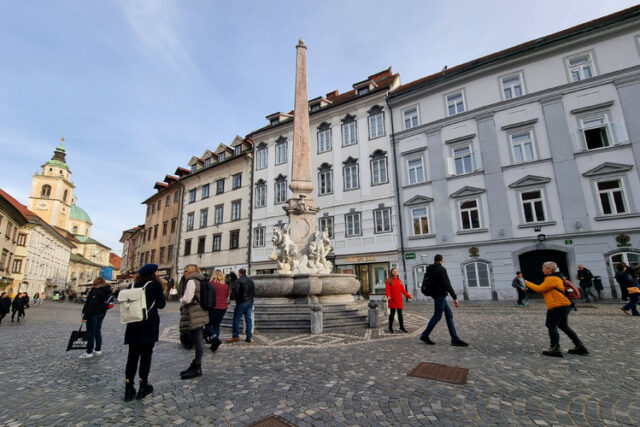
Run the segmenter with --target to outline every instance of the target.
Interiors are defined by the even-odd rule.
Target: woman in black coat
[[[93,286],[88,295],[82,311],[82,320],[86,325],[87,331],[90,332],[88,343],[87,351],[80,356],[81,359],[90,358],[96,355],[101,355],[102,341],[102,337],[101,330],[103,321],[107,311],[107,304],[112,296],[112,288],[103,278],[99,277],[93,281]],[[95,345],[95,353],[94,350],[94,343]]]
[[[0,296],[0,324],[2,320],[8,313],[9,313],[11,305],[11,300],[9,295],[7,292],[3,292]]]
[[[140,387],[136,398],[139,400],[153,392],[153,387],[148,381],[153,348],[159,337],[160,318],[157,310],[164,308],[166,304],[164,296],[163,282],[157,275],[158,266],[154,264],[148,264],[140,269],[132,287],[139,288],[146,285],[145,291],[147,307],[153,307],[147,314],[147,319],[143,321],[128,323],[126,327],[125,338],[125,344],[129,344],[129,349],[125,374],[126,381],[124,401],[131,401],[136,395],[134,384],[136,372],[138,370],[140,381]]]

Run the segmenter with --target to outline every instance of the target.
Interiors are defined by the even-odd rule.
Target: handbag
[[[82,331],[82,327],[84,323],[82,323],[79,329],[72,331],[68,344],[67,351],[72,350],[86,350],[88,347],[89,336],[90,332],[86,330]]]
[[[640,288],[637,286],[631,286],[633,287],[628,287],[627,290],[629,295],[638,294],[640,293]]]

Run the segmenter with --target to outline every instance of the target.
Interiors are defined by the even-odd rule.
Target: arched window
[[[43,185],[41,191],[41,197],[44,198],[49,198],[51,194],[51,186],[49,185]]]
[[[427,265],[419,265],[414,268],[414,275],[416,290],[417,288],[418,290],[421,285],[424,278],[425,272],[426,274]]]
[[[63,194],[63,201],[66,202],[67,202],[68,192],[69,191],[65,189],[64,193]]]
[[[77,235],[78,233],[78,226],[73,226],[72,231],[74,235]]]
[[[617,271],[616,269],[618,263],[622,262],[634,269],[640,264],[640,253],[632,252],[619,252],[610,256],[610,273],[614,276]]]
[[[464,270],[467,283],[468,288],[488,287],[491,286],[489,274],[489,266],[487,263],[479,262],[472,262],[464,266]]]

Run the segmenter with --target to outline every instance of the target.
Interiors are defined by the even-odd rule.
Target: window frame
[[[461,114],[467,111],[466,98],[464,89],[460,89],[444,94],[445,109],[446,117],[450,117]],[[462,111],[458,111],[458,102],[451,102],[454,97],[458,98],[459,95],[462,107]],[[452,113],[449,111],[452,105],[456,111]]]
[[[480,261],[473,261],[467,263],[463,265],[464,278],[467,288],[480,289],[492,289],[491,276],[491,267],[489,263]],[[481,280],[478,265],[482,265],[486,266],[487,278],[486,277],[487,283],[485,286],[481,285]],[[473,271],[477,285],[476,286],[472,286],[468,278],[468,267],[473,265]]]
[[[411,232],[411,236],[417,236],[415,237],[423,236],[427,236],[433,234],[431,228],[431,224],[429,212],[429,208],[426,204],[424,205],[409,206],[409,211],[411,220],[409,224]],[[423,229],[423,222],[421,221],[417,222],[420,224],[421,233],[416,233],[416,219],[420,219],[425,217],[426,221],[426,233]],[[414,212],[418,210],[425,210],[424,216],[416,216]]]
[[[388,165],[389,165],[386,153],[380,153],[377,149],[371,156],[370,162],[371,186],[383,185],[389,183],[389,171]],[[375,176],[376,176],[374,164],[382,162],[384,166],[384,180],[380,180],[376,183]],[[378,169],[381,170],[380,166]]]
[[[456,201],[458,215],[458,219],[459,225],[461,231],[472,231],[481,230],[483,227],[481,211],[481,202],[479,198],[467,198]],[[472,215],[471,214],[474,210],[474,209],[470,208],[465,208],[463,209],[462,205],[469,202],[475,202],[475,210],[477,217],[477,227],[473,227]],[[468,222],[469,220],[469,227],[465,229],[464,222],[464,213],[469,213]]]
[[[402,117],[403,129],[406,130],[419,126],[420,122],[419,105],[415,105],[409,106],[403,109],[402,110]],[[413,113],[408,116],[407,115],[411,110],[415,110],[415,113]]]
[[[353,212],[349,212],[344,215],[345,225],[345,238],[359,237],[362,236],[362,214],[358,210]],[[351,222],[352,224],[352,231],[350,234],[349,230],[350,226],[349,225],[350,218],[352,218]],[[355,226],[357,222],[357,227],[358,229],[356,234],[355,230]],[[354,220],[357,219],[357,221]]]
[[[368,130],[369,140],[377,139],[386,135],[385,122],[385,116],[383,107],[377,106],[373,106],[368,112],[367,120],[368,126]],[[376,132],[371,132],[376,129],[380,127],[381,128],[380,133]],[[371,123],[373,119],[375,123]],[[379,117],[379,120],[375,119]]]
[[[215,225],[219,225],[223,223],[224,221],[224,204],[219,204],[221,205],[216,205],[214,208],[214,223]]]
[[[286,138],[281,138],[276,142],[275,147],[275,165],[278,165],[287,163],[288,153],[287,154],[288,148],[288,142]]]
[[[538,159],[536,144],[535,132],[533,128],[521,128],[508,132],[507,135],[512,164],[521,164],[530,162]],[[516,143],[513,138],[519,136],[527,134],[529,135],[529,142],[531,145],[532,158],[528,160],[523,158],[523,160],[519,161],[517,160],[515,151]],[[518,145],[522,145],[522,143],[518,141]],[[526,151],[521,149],[522,153]]]
[[[189,190],[189,203],[195,203],[196,199],[196,188]],[[152,205],[152,213],[154,213],[154,209]]]
[[[359,165],[357,161],[353,162],[348,162],[343,165],[343,191],[351,191],[360,189],[359,182]],[[351,173],[347,174],[348,170],[352,170],[350,169],[355,168],[355,174]],[[355,176],[355,187],[352,181],[354,176]],[[351,186],[346,186],[349,182]]]
[[[346,147],[351,146],[358,144],[358,140],[357,121],[356,117],[348,114],[342,121],[341,127],[342,141],[342,147]],[[353,137],[348,142],[347,137]],[[352,129],[352,131],[347,131],[347,129]]]
[[[266,227],[262,226],[259,226],[254,228],[253,239],[253,247],[256,248],[265,247],[265,241]]]
[[[194,224],[195,212],[189,212],[188,214],[187,212],[186,225],[186,231],[192,231],[194,228]]]
[[[199,236],[198,239],[197,243],[196,254],[201,254],[205,253],[206,249],[206,236]]]
[[[623,177],[619,176],[615,176],[611,177],[603,177],[593,180],[598,209],[600,214],[604,217],[612,217],[627,214],[631,212],[631,208],[627,198],[627,194]],[[619,185],[619,191],[621,194],[621,201],[625,210],[622,212],[618,212],[615,201],[615,197],[611,196],[608,197],[608,201],[611,208],[615,208],[615,212],[605,213],[604,207],[602,201],[601,194],[609,194],[613,192],[610,189],[600,190],[598,184],[606,182],[612,182],[617,181]]]
[[[206,228],[208,224],[208,208],[205,208],[200,210],[199,223],[199,228]]]
[[[212,235],[212,252],[217,252],[221,251],[222,241],[222,235],[221,233],[217,233]]]
[[[238,229],[234,230],[230,230],[229,234],[230,238],[229,249],[236,249],[240,248],[240,231],[241,230]]]
[[[260,170],[265,169],[268,167],[268,150],[267,146],[263,146],[256,149],[256,170]]]
[[[569,83],[574,83],[576,82],[590,79],[599,75],[593,50],[588,50],[569,55],[564,58],[565,68],[567,75]],[[587,77],[584,76],[584,67],[580,64],[572,66],[571,62],[578,59],[584,58],[585,57],[587,58],[587,62],[590,66],[590,71],[592,75]],[[575,77],[574,73],[578,67],[579,68],[578,72],[579,76],[578,80],[573,78]]]
[[[190,237],[189,239],[185,239],[184,246],[184,251],[183,256],[187,256],[191,255],[191,246],[192,240]]]
[[[613,133],[612,124],[610,117],[610,110],[602,110],[600,111],[595,111],[580,115],[576,117],[578,124],[578,130],[580,133],[579,149],[585,151],[592,151],[610,147],[616,145]],[[597,147],[589,148],[587,138],[586,131],[592,131],[597,129],[604,130],[604,135],[606,138],[606,144]],[[602,120],[602,126],[585,126],[585,122],[591,121],[592,123],[598,119]]]
[[[274,183],[274,205],[285,204],[287,201],[287,181],[285,177],[281,179],[277,179]]]
[[[499,77],[501,95],[501,99],[504,101],[515,99],[520,97],[526,95],[526,91],[524,82],[523,71],[519,71],[507,74]],[[513,80],[517,78],[519,82],[520,90],[520,95],[514,95],[512,94],[511,98],[506,96],[505,90],[509,88],[513,92],[514,85],[505,86],[505,80]]]
[[[242,172],[232,175],[232,190],[234,190],[242,187]]]
[[[393,232],[391,207],[381,207],[373,210],[373,216],[374,234],[381,234]],[[379,229],[378,225],[378,214],[380,214],[384,217],[381,218],[383,227],[385,222],[384,214],[387,214],[388,218],[388,228],[384,229]]]
[[[216,185],[216,195],[223,194],[225,191],[224,186],[225,188],[225,180],[224,178],[220,178],[215,181]]]
[[[210,191],[210,184],[204,184],[203,186],[202,184],[201,195],[201,199],[205,199],[209,197]]]
[[[334,216],[324,216],[318,218],[319,222],[318,221],[319,230],[323,232],[324,228],[323,224],[330,223],[330,227],[326,227],[328,232],[328,235],[330,239],[334,239],[335,237],[335,223]]]
[[[332,135],[331,126],[327,123],[323,123],[318,126],[316,134],[317,142],[317,153],[319,154],[328,152],[332,151]],[[321,139],[321,134],[325,136]]]
[[[242,207],[241,200],[235,200],[231,202],[231,221],[237,221],[241,220],[242,216],[242,212],[241,211]]]
[[[318,169],[318,195],[320,196],[333,194],[333,171],[332,166],[324,162]]]
[[[518,191],[518,195],[520,207],[520,211],[521,219],[523,224],[531,224],[542,223],[550,221],[545,201],[546,197],[545,193],[543,188],[537,187],[535,188],[523,189]],[[527,221],[525,209],[525,200],[523,198],[524,193],[532,193],[536,191],[540,193],[539,199],[541,203],[542,207],[542,213],[544,217],[543,220],[537,219],[537,215],[535,212],[535,201],[527,201],[526,203],[534,203],[532,210],[532,214],[535,214],[536,218],[532,221]]]
[[[263,181],[261,181],[256,184],[255,191],[255,208],[261,208],[266,207],[267,193],[267,184]]]
[[[413,185],[420,184],[426,182],[426,172],[425,165],[424,156],[419,156],[409,157],[406,159],[407,169],[407,181],[408,185]],[[422,172],[422,180],[417,180],[414,182],[412,182],[411,177],[411,173],[412,169],[410,163],[417,160],[421,161],[419,167]],[[417,174],[416,177],[417,179]]]

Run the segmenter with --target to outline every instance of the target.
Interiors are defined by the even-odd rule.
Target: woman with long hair
[[[387,332],[394,333],[393,329],[394,317],[397,310],[398,316],[398,320],[401,332],[407,333],[406,329],[404,328],[402,310],[403,310],[403,295],[412,300],[412,296],[406,290],[399,277],[398,268],[392,268],[391,275],[386,281],[385,287],[388,300],[388,306],[390,310],[389,321]]]
[[[194,359],[189,367],[180,373],[181,379],[188,379],[200,376],[202,375],[201,366],[201,362],[203,351],[203,326],[209,322],[209,311],[202,308],[199,300],[201,283],[204,279],[198,266],[194,264],[190,264],[185,267],[183,275],[186,281],[181,299],[180,318],[179,328],[181,333],[186,332],[190,333],[194,345],[195,353]]]
[[[215,352],[221,344],[220,335],[220,324],[228,308],[229,293],[229,287],[225,282],[225,278],[221,270],[216,269],[214,272],[211,280],[216,292],[216,303],[214,308],[209,310],[209,322],[206,328],[211,337],[211,345],[210,349]]]
[[[158,341],[160,320],[158,310],[164,308],[166,303],[164,297],[164,282],[157,276],[158,264],[147,264],[141,268],[134,279],[133,288],[139,288],[144,287],[147,307],[152,309],[147,310],[147,318],[143,321],[127,323],[125,334],[125,344],[129,345],[125,376],[126,380],[124,401],[130,401],[135,397],[139,400],[153,392],[153,387],[148,381],[154,344]],[[136,372],[139,374],[140,386],[137,396],[134,384]]]
[[[82,322],[86,324],[87,331],[90,333],[88,341],[88,346],[86,352],[81,355],[80,358],[90,358],[96,355],[101,355],[102,341],[101,327],[108,308],[107,307],[108,300],[112,298],[112,291],[111,287],[102,277],[98,277],[93,282],[93,286],[89,292],[82,310]]]

